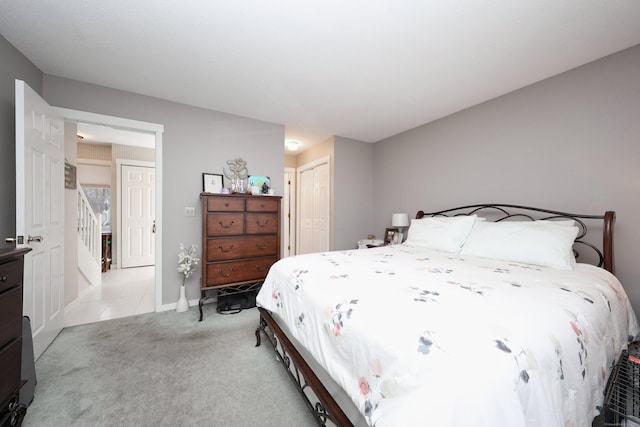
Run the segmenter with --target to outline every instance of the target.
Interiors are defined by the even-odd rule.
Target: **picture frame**
[[[251,190],[252,188],[252,194],[267,194],[263,187],[266,183],[266,189],[271,188],[270,177],[266,176],[250,175],[248,177],[248,185]],[[253,192],[254,187],[258,189],[258,192],[256,193]]]
[[[207,173],[202,173],[203,185],[203,193],[221,193],[223,186],[223,174]]]
[[[387,228],[385,229],[384,240],[384,245],[388,245],[396,243],[396,236],[399,232],[399,228],[395,227],[390,227],[392,228]]]

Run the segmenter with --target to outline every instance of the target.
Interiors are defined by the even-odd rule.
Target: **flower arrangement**
[[[180,242],[180,251],[178,254],[178,272],[183,273],[183,279],[182,286],[184,286],[186,279],[192,275],[195,270],[199,260],[197,256],[197,244],[192,244],[188,249]]]

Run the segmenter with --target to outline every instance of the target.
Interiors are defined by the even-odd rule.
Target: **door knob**
[[[42,236],[33,236],[29,235],[27,238],[27,243],[34,242],[42,242],[43,238]]]

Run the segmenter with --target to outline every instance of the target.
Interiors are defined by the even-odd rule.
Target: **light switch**
[[[184,216],[190,217],[194,217],[195,215],[195,207],[184,207]]]

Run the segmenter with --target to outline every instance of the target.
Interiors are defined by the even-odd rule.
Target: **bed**
[[[625,292],[613,273],[613,211],[600,215],[581,215],[514,205],[482,204],[429,213],[419,211],[411,224],[406,243],[375,248],[302,255],[281,259],[271,269],[256,299],[260,314],[256,346],[266,336],[320,425],[363,426],[433,425],[588,426],[601,410],[605,384],[618,355],[640,332],[639,326]],[[588,229],[602,230],[602,243],[594,243]]]

